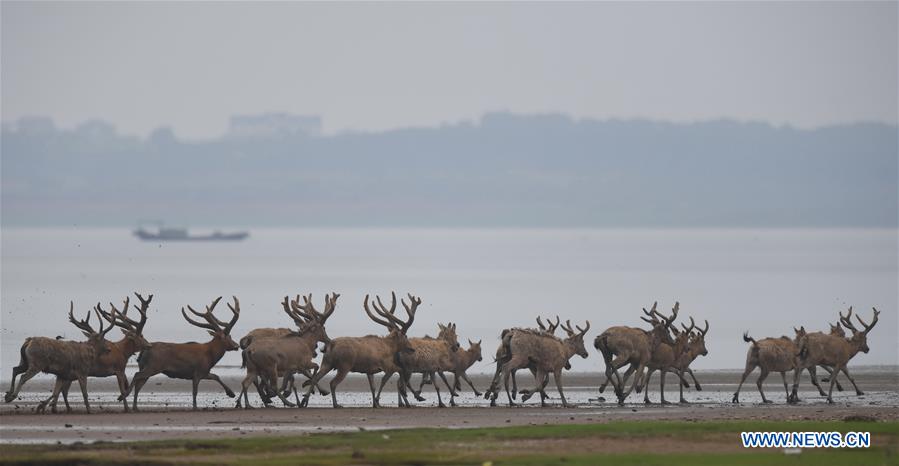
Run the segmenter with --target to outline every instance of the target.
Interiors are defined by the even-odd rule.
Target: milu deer
[[[239,340],[242,361],[241,368],[246,368],[247,362],[246,349],[253,343],[265,339],[277,339],[297,332],[288,328],[257,328],[249,332]],[[294,301],[285,296],[282,302],[283,310],[294,322],[297,327],[304,325],[308,314],[303,312],[299,302],[301,298],[299,294]],[[273,387],[269,390],[263,390],[257,376],[252,382],[265,405],[271,404],[272,398],[278,396]],[[290,373],[284,376],[283,383],[279,390],[286,398],[291,390],[296,394],[294,374]],[[299,371],[310,380],[313,373],[306,369]],[[320,386],[316,386],[322,395],[328,395],[327,390],[323,390]],[[236,407],[240,407],[242,403],[241,397],[238,396]],[[312,306],[310,297],[304,297],[308,306]],[[313,351],[312,358],[318,355]]]
[[[848,338],[827,334],[807,334],[798,342],[798,356],[794,376],[792,391],[789,396],[789,402],[798,402],[798,393],[799,377],[802,370],[821,365],[833,367],[833,371],[827,395],[827,402],[833,404],[832,393],[836,379],[836,375],[843,372],[850,381],[859,395],[863,394],[856,385],[854,380],[847,370],[847,363],[859,352],[868,353],[867,335],[877,323],[880,312],[874,307],[872,323],[868,326],[856,313],[855,317],[862,326],[863,330],[857,329],[851,321],[851,307],[848,316],[840,315],[840,323],[852,332],[852,336]]]
[[[510,360],[503,365],[502,372],[509,405],[514,406],[509,389],[508,380],[511,370],[518,368],[526,368],[531,364],[535,364],[537,385],[533,390],[523,390],[522,401],[526,401],[532,394],[542,392],[548,380],[547,374],[552,373],[563,406],[568,406],[562,387],[562,371],[569,363],[569,359],[576,354],[587,359],[588,354],[584,346],[583,337],[590,327],[589,320],[584,328],[576,326],[577,332],[571,327],[570,320],[560,327],[567,332],[568,338],[561,340],[522,331],[514,333],[510,338],[509,347],[512,356]],[[541,397],[541,406],[546,403]]]
[[[31,337],[26,339],[20,349],[21,360],[19,364],[13,368],[10,390],[5,394],[5,402],[9,403],[16,399],[23,385],[37,374],[42,372],[57,376],[53,392],[50,398],[37,407],[42,412],[48,400],[56,400],[66,381],[78,380],[84,400],[86,411],[91,412],[87,394],[87,378],[97,359],[110,351],[110,343],[104,338],[113,326],[104,327],[101,318],[98,331],[90,325],[91,314],[89,310],[86,318],[79,321],[73,316],[74,304],[70,301],[69,321],[82,331],[88,340],[84,342],[76,342],[43,337]],[[18,385],[15,378],[21,374]],[[56,410],[55,401],[51,409]]]
[[[416,392],[411,385],[410,376],[415,373],[421,373],[423,380],[426,376],[434,380],[438,373],[453,398],[456,396],[454,386],[450,385],[443,372],[455,369],[455,361],[454,356],[460,346],[457,339],[456,325],[451,323],[446,325],[438,323],[439,333],[437,338],[426,337],[416,338],[409,338],[410,345],[415,351],[410,353],[399,353],[397,357],[400,368],[400,376],[406,386],[413,394],[418,401],[424,401],[420,391]],[[438,407],[446,407],[442,400],[439,387],[435,380],[434,386],[438,399]]]
[[[671,329],[674,338],[674,343],[660,342],[651,353],[650,361],[646,365],[646,372],[644,382],[644,404],[652,404],[649,398],[649,386],[652,375],[655,371],[660,371],[660,403],[664,405],[670,404],[665,398],[665,380],[667,372],[674,370],[675,363],[686,349],[692,327],[680,333],[675,327]]]
[[[688,341],[685,348],[676,359],[672,367],[673,371],[677,374],[680,381],[679,387],[680,403],[683,404],[688,403],[683,395],[683,389],[688,385],[685,381],[685,373],[689,373],[693,377],[697,390],[701,390],[698,383],[689,366],[699,356],[706,356],[708,353],[705,343],[705,338],[709,329],[709,323],[705,319],[705,327],[701,329],[695,326],[693,318],[691,317],[691,325],[689,328],[682,324],[682,326],[688,336]],[[696,332],[692,332],[695,327]]]
[[[105,353],[97,358],[89,374],[90,377],[103,377],[116,376],[119,387],[121,393],[125,393],[128,385],[125,369],[129,359],[134,354],[149,348],[149,344],[143,336],[142,332],[147,320],[147,311],[153,298],[152,294],[145,298],[138,293],[134,293],[140,302],[140,306],[134,305],[134,309],[140,314],[139,320],[130,319],[127,314],[130,306],[130,298],[126,297],[121,312],[116,308],[114,304],[110,303],[111,312],[104,311],[99,302],[95,307],[95,311],[111,325],[119,327],[124,336],[120,341],[110,343],[109,352]],[[61,392],[67,412],[71,411],[67,397],[72,380],[65,382]],[[129,410],[127,400],[122,400],[125,412]]]
[[[467,371],[475,362],[482,361],[481,340],[477,342],[473,342],[469,339],[468,341],[470,346],[467,350],[459,350],[453,354],[453,373],[454,377],[453,382],[453,386],[456,392],[461,391],[461,384],[460,379],[464,380],[470,387],[476,396],[480,397],[482,394],[474,385],[468,376]],[[426,376],[422,378],[418,391],[420,393],[424,384],[433,383],[433,379]],[[456,406],[455,399],[458,393],[450,397],[450,406]]]
[[[318,341],[326,344],[331,341],[325,330],[325,323],[334,311],[339,294],[334,293],[325,296],[325,305],[323,313],[314,308],[311,294],[303,297],[305,302],[302,306],[294,300],[291,309],[284,309],[297,325],[298,330],[283,336],[274,338],[263,338],[252,341],[244,351],[246,366],[246,376],[242,382],[241,392],[238,398],[237,407],[241,407],[241,395],[243,399],[245,408],[251,408],[247,395],[247,388],[259,377],[268,388],[272,389],[286,406],[295,406],[286,399],[283,389],[278,389],[277,380],[279,376],[284,376],[284,384],[282,388],[286,388],[288,381],[297,372],[307,372],[319,368],[314,362]],[[294,385],[292,389],[298,405],[300,401]]]
[[[374,313],[369,309],[369,295],[364,298],[364,310],[371,320],[385,327],[390,332],[385,336],[368,335],[361,337],[341,337],[332,339],[326,346],[320,369],[316,372],[311,380],[303,384],[308,387],[300,404],[306,407],[313,386],[332,370],[336,370],[337,374],[329,381],[333,407],[338,408],[342,406],[337,403],[336,388],[350,372],[361,373],[367,376],[372,396],[372,407],[380,407],[378,394],[381,390],[375,391],[374,374],[385,372],[381,384],[381,389],[393,374],[400,371],[397,361],[397,354],[414,352],[406,333],[414,321],[416,310],[422,300],[409,294],[409,304],[402,300],[408,319],[403,320],[395,316],[392,311],[396,309],[396,296],[393,292],[391,310],[387,311],[378,298]],[[405,399],[405,389],[402,379],[398,383],[398,402],[402,405],[409,405]]]
[[[554,334],[560,323],[560,319],[557,315],[554,324],[551,319],[547,319],[548,324],[544,324],[539,315],[536,319],[538,325],[538,329],[528,328],[518,328],[518,327],[502,330],[501,335],[501,343],[497,349],[494,360],[496,366],[494,376],[490,385],[484,393],[485,399],[490,399],[490,406],[496,406],[496,400],[499,394],[502,369],[503,365],[511,359],[511,352],[508,345],[514,332],[521,331],[536,333],[550,337],[555,338]],[[517,396],[517,381],[516,374],[519,369],[513,369],[511,375],[513,387],[511,392],[514,400]],[[528,368],[536,378],[536,368],[529,364]],[[543,401],[548,398],[545,392],[541,392],[541,397]]]
[[[201,318],[204,322],[197,321],[191,318],[182,306],[181,314],[190,324],[207,330],[212,337],[210,341],[203,343],[192,342],[182,343],[153,342],[150,348],[142,352],[138,358],[139,371],[134,376],[127,392],[121,396],[120,400],[124,399],[133,391],[133,410],[137,411],[137,401],[140,390],[149,378],[157,374],[161,373],[171,378],[192,380],[192,408],[197,409],[196,399],[200,380],[213,380],[221,385],[229,397],[235,397],[234,392],[215,374],[210,371],[227,351],[237,350],[240,346],[230,337],[230,332],[238,320],[240,313],[239,300],[233,296],[233,304],[227,304],[232,314],[231,320],[225,324],[213,315],[213,310],[222,297],[218,297],[207,307],[205,312],[199,312],[187,305],[188,310],[195,316]]]
[[[745,342],[753,344],[748,350],[744,372],[732,399],[732,403],[739,403],[739,395],[742,385],[751,372],[758,366],[761,372],[756,384],[761,395],[763,403],[772,403],[765,395],[763,389],[763,383],[770,372],[777,372],[781,374],[786,395],[788,400],[790,395],[785,372],[795,369],[798,352],[798,341],[807,334],[803,326],[798,329],[793,328],[796,335],[794,339],[784,336],[777,338],[767,338],[757,341],[749,336],[748,332],[744,332],[743,338]]]
[[[617,326],[609,328],[596,337],[594,341],[594,347],[602,353],[604,359],[606,380],[600,385],[599,392],[602,393],[608,383],[612,384],[618,398],[618,402],[621,406],[631,391],[640,392],[645,385],[643,371],[651,359],[653,353],[660,343],[675,344],[669,333],[670,327],[678,315],[679,303],[675,304],[670,317],[665,317],[656,311],[657,303],[656,301],[649,312],[643,309],[644,313],[662,316],[662,320],[641,318],[653,326],[650,330],[625,326]],[[635,374],[633,384],[625,393],[624,388],[630,374]],[[626,364],[630,364],[623,378],[617,371]]]

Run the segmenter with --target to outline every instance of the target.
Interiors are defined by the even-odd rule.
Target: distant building
[[[321,134],[321,118],[317,116],[295,115],[284,113],[268,113],[259,115],[237,115],[230,118],[229,127],[227,137],[234,139],[259,139],[283,136],[292,136],[296,135],[317,136]]]

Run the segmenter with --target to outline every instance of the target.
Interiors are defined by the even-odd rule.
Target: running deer
[[[116,376],[119,387],[121,393],[125,393],[128,385],[125,369],[128,361],[132,355],[149,348],[149,344],[143,336],[143,329],[146,323],[149,305],[153,298],[152,294],[145,298],[138,293],[134,293],[140,302],[140,306],[134,305],[134,309],[140,314],[139,320],[130,319],[127,314],[130,306],[130,298],[127,296],[120,312],[113,303],[109,303],[111,310],[110,312],[103,310],[99,302],[94,308],[109,324],[118,326],[124,337],[119,341],[110,343],[110,351],[98,357],[89,374],[90,377],[103,377]],[[71,411],[67,397],[72,380],[65,382],[61,392],[67,412]],[[127,400],[122,400],[125,412],[129,410]],[[56,401],[52,401],[55,409]]]
[[[373,407],[380,407],[378,394],[380,389],[376,392],[374,384],[374,374],[385,372],[380,385],[382,389],[393,374],[401,370],[396,361],[398,354],[414,352],[406,335],[414,320],[416,310],[422,300],[409,294],[409,303],[401,300],[408,318],[404,321],[394,315],[396,304],[396,295],[392,291],[392,305],[389,311],[382,304],[380,298],[376,298],[376,304],[374,314],[369,307],[369,295],[364,296],[364,311],[372,321],[385,327],[389,333],[385,336],[341,337],[333,339],[326,347],[320,369],[315,374],[311,380],[303,384],[308,387],[300,405],[306,406],[313,387],[327,374],[334,369],[338,373],[329,381],[333,407],[338,408],[342,406],[337,403],[336,388],[350,372],[366,374],[370,386]],[[408,400],[405,400],[405,388],[401,379],[398,383],[398,404],[408,406]]]
[[[456,366],[454,357],[460,346],[457,339],[456,325],[452,323],[445,325],[438,323],[439,333],[437,338],[426,337],[409,339],[410,344],[414,351],[410,353],[401,353],[397,355],[399,365],[401,369],[400,376],[405,385],[413,394],[418,401],[424,401],[420,391],[416,392],[411,385],[410,377],[414,373],[422,373],[422,379],[429,376],[434,382],[434,386],[438,399],[438,407],[446,407],[442,400],[439,386],[434,379],[438,373],[450,393],[451,398],[456,396],[454,386],[450,385],[443,372],[453,370]]]
[[[798,357],[794,375],[792,391],[788,398],[790,402],[798,402],[798,394],[799,376],[802,370],[820,365],[831,366],[833,370],[827,395],[827,403],[833,403],[832,394],[837,374],[843,372],[853,385],[858,395],[863,395],[862,391],[858,389],[853,378],[847,370],[847,363],[860,351],[866,353],[870,350],[867,344],[867,335],[877,323],[880,312],[874,307],[872,323],[868,325],[856,313],[855,317],[862,326],[863,330],[857,329],[851,321],[852,313],[851,307],[847,316],[840,315],[840,323],[852,332],[852,336],[848,338],[826,334],[807,334],[798,342]]]
[[[453,386],[456,392],[462,390],[460,379],[468,383],[475,395],[479,397],[483,394],[473,385],[473,383],[467,375],[467,371],[475,362],[482,361],[481,340],[477,342],[473,342],[469,339],[468,341],[470,346],[467,350],[462,350],[458,351],[453,354],[453,376],[454,374]],[[418,392],[420,393],[424,384],[433,383],[433,380],[423,376]],[[450,406],[457,406],[454,400],[457,395],[451,395],[450,402]]]
[[[78,380],[82,393],[86,410],[91,412],[87,394],[87,378],[97,359],[110,351],[110,342],[105,340],[106,334],[113,328],[112,324],[105,328],[99,316],[99,330],[95,330],[90,324],[91,314],[89,310],[86,318],[79,321],[73,316],[74,304],[70,300],[69,321],[82,331],[88,340],[84,342],[76,342],[43,337],[31,337],[26,339],[20,349],[21,359],[19,365],[13,368],[10,390],[5,394],[5,402],[9,403],[16,399],[23,385],[40,372],[56,375],[57,379],[50,399],[56,400],[66,381]],[[38,406],[38,411],[42,412],[47,404],[47,400]],[[16,378],[21,375],[17,386]],[[55,411],[55,402],[51,409]]]
[[[508,378],[511,371],[516,368],[525,368],[532,364],[535,365],[537,386],[533,390],[523,390],[522,401],[526,401],[535,393],[541,393],[548,382],[548,374],[552,372],[563,406],[568,407],[562,386],[562,370],[569,365],[569,359],[575,355],[587,358],[588,354],[584,346],[583,338],[590,327],[590,322],[586,321],[585,328],[576,326],[577,332],[572,327],[570,321],[560,327],[569,335],[566,339],[562,340],[524,332],[518,332],[512,335],[509,342],[511,358],[503,367],[504,384],[510,406],[514,405],[508,386]],[[541,396],[541,406],[546,404]]]
[[[608,383],[612,384],[618,399],[619,405],[623,404],[628,395],[633,391],[640,392],[645,385],[643,371],[651,360],[653,353],[661,343],[674,344],[669,333],[670,327],[678,315],[680,304],[676,302],[670,317],[665,317],[656,311],[657,302],[655,302],[650,311],[643,309],[644,313],[651,316],[651,318],[642,317],[640,318],[653,326],[650,330],[625,326],[610,327],[594,339],[594,347],[602,353],[604,359],[606,380],[600,385],[599,392],[602,393]],[[627,392],[623,391],[628,379],[631,374],[635,374],[633,384]],[[630,364],[623,378],[617,371],[626,364]]]
[[[788,385],[786,379],[786,372],[795,369],[798,352],[798,342],[807,334],[803,326],[798,329],[794,328],[795,336],[792,340],[786,336],[778,338],[767,338],[757,341],[749,336],[748,332],[744,332],[743,338],[745,342],[752,344],[747,354],[745,369],[737,389],[732,398],[732,403],[739,403],[739,395],[742,385],[751,372],[758,366],[761,372],[756,384],[761,395],[763,403],[773,403],[766,398],[763,389],[763,383],[770,372],[777,372],[781,374],[788,401],[790,396]]]
[[[133,390],[133,410],[137,411],[137,401],[139,392],[148,379],[157,374],[161,373],[171,378],[192,380],[192,409],[197,410],[196,399],[200,380],[212,380],[218,382],[229,397],[235,397],[234,392],[215,374],[210,371],[227,351],[237,350],[239,346],[231,337],[230,332],[238,320],[240,313],[239,300],[233,296],[233,304],[227,304],[232,314],[231,320],[226,323],[213,316],[213,310],[222,298],[218,297],[207,307],[205,312],[198,312],[188,305],[187,309],[195,316],[201,318],[203,322],[192,319],[182,306],[181,314],[190,324],[207,330],[213,339],[204,343],[191,342],[181,343],[153,342],[150,347],[139,355],[138,360],[139,371],[134,376],[128,390],[118,398],[123,401]]]
[[[316,348],[319,341],[326,344],[331,341],[325,330],[325,323],[334,311],[339,294],[333,293],[325,296],[324,312],[317,311],[312,302],[312,295],[304,296],[304,304],[300,305],[296,300],[291,307],[285,306],[285,311],[294,321],[299,329],[280,337],[258,339],[251,342],[244,352],[246,367],[246,376],[242,382],[241,392],[238,398],[237,407],[241,406],[242,395],[245,408],[251,408],[247,395],[247,388],[259,377],[267,387],[273,390],[286,406],[295,406],[286,399],[284,391],[296,371],[306,373],[319,367],[313,360],[316,355]],[[284,385],[279,390],[277,382],[278,376],[284,376]],[[300,402],[294,385],[293,392],[298,405]]]
[[[265,339],[278,339],[296,332],[288,328],[256,328],[239,340],[242,361],[241,368],[247,368],[247,356],[246,349],[253,343]],[[282,302],[283,310],[294,322],[297,327],[303,326],[306,320],[299,304],[301,296],[297,294],[296,299],[291,300],[286,295]],[[256,376],[252,382],[264,404],[268,405],[272,403],[272,398],[278,396],[273,387],[265,391]],[[285,398],[291,390],[296,394],[294,374],[290,373],[284,376],[284,382],[280,390]],[[307,379],[311,379],[313,373],[308,370],[300,371]],[[327,390],[321,390],[321,386],[317,386],[322,395],[328,395]],[[235,407],[241,407],[242,401],[239,396]],[[313,358],[318,356],[313,350]],[[307,305],[311,305],[311,302],[307,301]]]
[[[503,365],[511,359],[511,353],[508,346],[509,341],[514,333],[520,331],[530,332],[548,337],[555,338],[554,334],[560,323],[560,319],[558,315],[553,323],[551,319],[547,319],[547,324],[544,324],[539,315],[536,319],[538,325],[538,329],[528,328],[518,328],[504,329],[501,333],[501,343],[496,352],[494,360],[496,366],[494,376],[490,385],[484,393],[485,399],[490,399],[490,406],[496,406],[496,400],[499,394],[501,375]],[[516,374],[519,369],[512,369],[511,376],[513,386],[512,391],[512,398],[515,399],[518,391]],[[536,378],[536,369],[532,364],[527,367]],[[544,400],[549,397],[542,391],[540,397]]]

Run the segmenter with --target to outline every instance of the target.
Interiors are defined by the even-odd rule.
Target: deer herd
[[[21,362],[13,368],[11,385],[4,401],[13,402],[27,381],[41,372],[57,376],[51,396],[38,404],[37,411],[43,413],[48,405],[54,413],[61,393],[67,410],[71,411],[67,396],[71,382],[78,380],[88,413],[87,378],[116,376],[125,412],[129,411],[127,396],[133,392],[132,410],[137,411],[139,393],[150,377],[159,374],[192,381],[193,409],[197,409],[198,384],[202,379],[218,382],[230,398],[236,395],[212,370],[227,352],[240,350],[245,371],[235,407],[252,408],[248,392],[251,385],[267,407],[277,398],[286,406],[306,407],[311,394],[330,395],[333,407],[338,408],[337,388],[349,372],[366,374],[373,408],[380,407],[380,393],[395,373],[399,407],[410,407],[409,392],[418,401],[425,401],[421,391],[426,383],[434,386],[440,408],[445,406],[437,378],[443,382],[453,407],[464,380],[477,397],[481,395],[465,372],[481,359],[481,341],[469,342],[468,350],[459,345],[455,323],[439,324],[437,337],[408,337],[422,299],[410,294],[400,300],[404,315],[397,314],[397,296],[392,292],[389,306],[379,297],[364,296],[363,311],[371,321],[385,328],[383,334],[331,339],[325,325],[336,309],[339,293],[325,295],[323,311],[316,309],[311,295],[284,298],[280,306],[294,324],[289,328],[255,328],[237,342],[230,335],[241,313],[237,296],[226,304],[231,316],[226,322],[214,314],[221,296],[199,311],[188,305],[180,311],[187,323],[207,330],[212,339],[204,343],[149,342],[142,336],[152,298],[135,293],[138,305],[125,298],[120,309],[110,302],[108,312],[98,302],[81,321],[75,317],[74,303],[70,303],[68,320],[88,338],[83,342],[41,337],[27,338],[20,348]],[[675,374],[682,404],[684,387],[702,389],[690,366],[697,357],[707,355],[705,339],[710,327],[707,320],[699,327],[693,317],[676,325],[681,305],[676,302],[668,316],[658,311],[656,302],[641,317],[650,327],[612,326],[595,337],[593,345],[602,356],[605,368],[600,394],[610,385],[621,405],[633,391],[644,392],[644,403],[651,403],[647,388],[653,373],[659,372],[661,404],[666,404],[664,387],[667,373]],[[859,351],[868,353],[867,335],[878,321],[879,312],[875,308],[870,326],[856,313],[859,328],[852,323],[852,307],[826,333],[794,328],[796,337],[755,339],[744,333],[743,340],[750,344],[745,369],[732,402],[739,403],[740,386],[757,366],[762,371],[756,383],[764,403],[770,403],[761,386],[771,371],[781,373],[788,403],[796,403],[800,374],[807,369],[815,387],[831,404],[833,387],[843,390],[837,379],[841,372],[862,396],[846,366]],[[493,379],[483,395],[493,407],[502,389],[510,407],[519,395],[522,403],[538,393],[542,407],[550,397],[545,390],[551,374],[563,406],[570,406],[563,391],[562,374],[574,356],[589,357],[583,338],[591,327],[589,320],[581,325],[537,317],[535,328],[509,328],[501,331]],[[535,386],[519,390],[515,373],[524,368],[532,373]],[[818,366],[828,372],[830,386],[826,394],[816,378]],[[138,370],[129,383],[125,373],[127,363],[136,353]],[[114,327],[122,332],[122,340],[111,341],[105,338]],[[412,383],[412,374],[422,375],[416,391]],[[335,372],[326,387],[322,386],[324,375]],[[787,382],[786,372],[793,371],[792,389]],[[297,385],[297,375],[305,376],[305,381]],[[565,336],[555,335],[560,328]]]

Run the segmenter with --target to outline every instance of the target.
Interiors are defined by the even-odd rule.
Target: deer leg
[[[235,393],[221,380],[219,376],[215,374],[210,372],[205,376],[201,378],[204,380],[211,380],[219,383],[224,390],[227,396],[231,398],[235,398]]]
[[[686,371],[691,377],[693,381],[695,389],[698,391],[702,391],[702,388],[691,368],[687,368]],[[684,378],[683,383],[684,383],[686,388],[690,387]]]
[[[374,400],[376,399],[376,395],[374,383],[374,374],[368,373],[366,374],[368,381],[373,401]],[[373,406],[376,407],[378,406]]]
[[[379,388],[376,395],[373,399],[373,407],[380,407],[379,400],[384,387],[389,380],[392,376],[394,372],[385,372],[381,380]],[[398,392],[398,404],[402,407],[401,400],[401,396]]]
[[[12,370],[12,375],[10,387],[9,391],[6,394],[6,398],[5,402],[9,403],[16,397],[9,398],[13,394],[17,376],[28,371],[28,365],[27,361],[23,355],[19,365],[14,367]]]
[[[526,357],[514,356],[511,359],[503,365],[502,371],[505,391],[506,390],[509,406],[514,406],[513,397],[509,391],[509,381],[510,375],[512,375],[514,370],[526,366],[528,361]]]
[[[826,396],[826,394],[821,387],[818,382],[816,374],[816,370],[815,366],[810,366],[808,369],[809,374],[812,384],[818,389],[821,396]]]
[[[761,373],[756,383],[759,391],[761,395],[763,403],[772,403],[772,401],[766,398],[763,389],[763,382],[768,377],[769,371],[763,367],[761,369]]]
[[[241,391],[238,395],[236,403],[235,408],[242,408],[242,399],[244,409],[251,409],[252,407],[248,399],[247,391],[249,387],[255,380],[256,376],[248,370],[246,375],[241,384]]]
[[[269,373],[268,378],[268,382],[269,386],[276,390],[276,394],[285,406],[290,407],[296,406],[286,398],[290,394],[289,390],[285,395],[285,392],[277,387],[278,379],[277,372],[276,368]],[[289,382],[285,382],[284,384],[285,388]]]
[[[65,382],[62,378],[57,376],[55,382],[53,390],[50,396],[46,399],[41,401],[36,408],[36,413],[43,413],[47,405],[52,402],[51,406],[51,410],[54,414],[56,411],[56,403],[54,400],[58,397],[61,390],[65,383]]]
[[[780,371],[780,372],[788,401],[789,399],[790,394],[789,390],[788,385],[786,378],[785,371]]]
[[[318,390],[320,395],[325,396],[329,395],[329,391],[319,385],[315,385],[315,389]],[[308,370],[310,369],[305,369],[300,372],[304,375],[304,376],[311,380],[314,374],[313,374]]]
[[[517,369],[513,369],[510,374],[511,375],[512,385],[512,389],[511,393],[513,399],[516,399],[516,395],[518,391],[517,386],[517,379],[516,375],[517,373]]]
[[[651,400],[650,402],[648,391],[649,393],[648,387],[653,373],[654,369],[648,367],[645,380],[647,385],[647,389],[644,390],[644,404],[652,404]],[[662,393],[661,397],[664,401],[664,388],[662,385]],[[665,371],[661,371],[662,378],[664,378]]]
[[[441,379],[447,387],[448,390],[452,396],[456,396],[457,394],[452,385],[449,384],[448,380],[445,375],[442,371],[438,371],[437,373],[440,377]],[[433,372],[431,376],[433,379]],[[436,386],[436,382],[434,385]]]
[[[267,406],[271,404],[272,400],[268,393],[263,390],[263,386],[259,382],[255,376],[253,377],[252,383],[256,389],[258,394],[260,397],[263,404]]]
[[[410,384],[411,373],[408,373],[401,369],[398,375],[397,385],[398,401],[398,407],[402,407],[411,408],[411,404],[409,403],[406,388],[406,386],[412,385]]]
[[[831,379],[829,389],[827,395],[827,401],[829,404],[833,404],[832,393],[835,384],[836,378],[834,375]],[[840,371],[845,369],[845,365],[835,365],[833,374],[836,375]]]
[[[10,393],[6,394],[5,401],[8,403],[16,399],[23,385],[41,371],[35,368],[29,368],[20,378],[18,384],[15,389]]]
[[[865,394],[857,386],[852,376],[848,372],[847,366],[844,365],[842,368],[842,371],[850,381],[853,387],[855,388],[857,396],[861,396]],[[839,387],[839,383],[835,381],[837,373],[834,370],[832,377],[833,381],[837,384],[837,389],[841,391]]]
[[[645,366],[642,364],[635,368],[633,363],[626,372],[623,381],[626,385],[628,377],[631,373],[634,373],[634,380],[632,386],[625,392],[619,394],[619,405],[623,405],[625,400],[631,392],[635,390],[639,383],[643,375],[643,371]]]
[[[67,414],[72,412],[72,410],[67,397],[72,381],[68,379],[62,389],[61,393],[63,398],[66,409]],[[126,404],[127,407],[127,401]]]
[[[473,384],[473,383],[468,376],[466,372],[462,372],[461,377],[464,381],[466,381],[473,391],[476,397],[477,396],[481,396],[481,392],[479,392]]]
[[[623,355],[619,355],[613,360],[607,361],[606,368],[606,380],[604,384],[600,386],[600,394],[604,391],[606,384],[611,382],[615,391],[616,395],[620,396],[624,389],[624,386],[627,382],[626,375],[623,379],[619,372],[620,368],[629,363],[629,358]],[[632,364],[629,369],[633,368]]]
[[[195,374],[192,379],[192,409],[197,411],[197,404],[196,400],[198,391],[198,387],[200,379],[198,375]]]
[[[683,394],[684,384],[680,383],[684,378],[684,374],[683,370],[679,370],[676,372],[679,378],[679,403],[683,404],[687,404],[689,402],[684,398]]]
[[[562,384],[562,367],[555,369],[554,374],[554,378],[562,403],[563,407],[569,407],[563,391]]]
[[[334,378],[330,382],[330,388],[332,399],[332,406],[335,408],[342,408],[342,406],[337,403],[336,392],[336,388],[342,381],[346,376],[350,369],[339,368]],[[308,389],[311,390],[312,386]]]
[[[834,374],[834,372],[832,368],[828,366],[822,365],[821,368],[825,370],[829,374],[828,378],[822,378],[822,382],[829,382],[829,377],[833,377],[836,378],[838,374]],[[837,379],[835,383],[838,391],[845,391]],[[857,386],[855,387],[857,392],[858,392]]]
[[[90,406],[88,398],[87,387],[87,377],[83,375],[77,378],[81,389],[86,410],[87,413],[90,413]]]
[[[789,403],[795,403],[799,401],[798,394],[799,381],[802,370],[802,367],[797,367],[794,371],[794,375],[791,395],[788,400]]]
[[[432,380],[435,380],[433,384],[435,390],[437,394],[438,400],[438,407],[440,408],[444,408],[447,406],[443,403],[440,390],[439,385],[436,381],[436,376],[432,372],[431,375]]]
[[[734,394],[732,399],[732,403],[739,403],[739,393],[743,384],[747,378],[752,372],[755,369],[756,365],[754,364],[747,363],[746,367],[739,383],[737,389]]]
[[[409,391],[411,391],[413,395],[417,401],[426,401],[426,399],[422,396],[420,390],[417,394],[411,384],[411,378],[412,374],[410,371],[405,378],[404,391],[407,387]],[[422,374],[422,379],[429,376],[429,374],[424,372],[420,374]],[[436,383],[432,383],[436,389]],[[434,377],[432,380],[436,380]]]
[[[129,391],[133,391],[133,396],[132,411],[138,411],[137,402],[139,392],[150,377],[157,373],[138,371],[132,379],[132,381],[128,388]],[[121,398],[126,398],[128,394],[127,390],[126,392]]]

